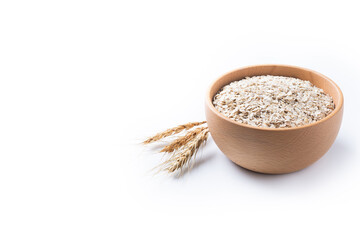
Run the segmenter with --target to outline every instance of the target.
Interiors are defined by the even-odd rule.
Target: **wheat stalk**
[[[168,173],[172,173],[178,170],[182,170],[185,166],[189,164],[191,160],[196,154],[198,150],[206,141],[208,137],[209,131],[209,130],[206,126],[199,131],[197,131],[195,135],[192,135],[192,139],[188,140],[188,142],[184,145],[177,149],[177,151],[168,158],[170,159],[167,160],[159,166],[161,170],[167,171]]]
[[[186,124],[180,125],[176,127],[168,129],[155,135],[151,137],[150,137],[143,142],[143,144],[147,144],[155,142],[167,137],[181,132],[184,130],[188,130],[196,126],[202,125],[203,124],[207,122],[205,121],[201,122],[191,122]]]

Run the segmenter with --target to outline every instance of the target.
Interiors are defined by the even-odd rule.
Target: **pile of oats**
[[[334,110],[335,106],[332,97],[327,94],[321,89],[316,87],[308,81],[290,77],[274,76],[266,75],[268,76],[261,76],[247,77],[241,80],[233,82],[223,87],[215,96],[213,100],[213,104],[218,111],[224,115],[236,121],[253,126],[272,128],[288,128],[301,126],[315,122],[327,116]]]

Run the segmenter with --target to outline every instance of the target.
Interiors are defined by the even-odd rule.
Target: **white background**
[[[1,1],[0,6],[0,239],[359,239],[360,190],[359,119],[360,55],[359,8],[354,1],[109,1]],[[205,91],[211,82],[221,75],[242,66],[267,63],[296,65],[313,69],[333,79],[343,91],[345,98],[345,113],[341,130],[335,143],[326,155],[307,169],[292,174],[272,176],[253,173],[236,166],[222,154],[211,139],[201,153],[196,166],[181,178],[153,174],[150,170],[161,162],[161,155],[154,153],[153,148],[144,148],[139,144],[145,137],[178,124],[205,119],[203,104]]]

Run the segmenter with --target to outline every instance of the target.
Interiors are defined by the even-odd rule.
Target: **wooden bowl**
[[[281,65],[257,65],[241,68],[231,72],[221,77],[212,83],[206,94],[206,102],[205,106],[207,123],[211,134],[215,142],[219,148],[230,160],[244,168],[257,172],[272,174],[279,174],[288,173],[300,170],[315,162],[327,152],[333,143],[338,133],[341,124],[343,112],[343,95],[340,89],[334,82],[324,75],[308,69],[293,66]],[[309,81],[319,88],[321,88],[333,98],[335,105],[335,110],[322,120],[303,126],[291,128],[265,128],[255,127],[237,122],[223,115],[215,109],[212,103],[213,97],[223,86],[228,84],[233,81],[239,80],[244,78],[259,75],[272,75],[293,77]]]

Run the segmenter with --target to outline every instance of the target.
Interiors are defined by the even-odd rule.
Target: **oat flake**
[[[213,103],[216,109],[225,116],[239,122],[253,126],[269,128],[287,128],[296,127],[312,123],[322,119],[331,113],[335,107],[332,97],[327,94],[321,89],[315,86],[308,81],[290,77],[276,76],[266,75],[268,76],[261,76],[247,77],[241,80],[233,82],[225,86],[214,96]]]

